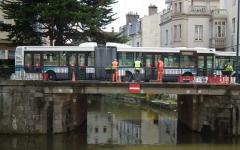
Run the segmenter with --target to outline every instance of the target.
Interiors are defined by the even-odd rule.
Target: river
[[[154,108],[145,107],[135,104],[126,104],[110,98],[99,98],[95,99],[88,99],[87,125],[76,131],[64,134],[48,135],[0,135],[0,150],[79,150],[124,150],[155,150],[159,149],[164,150],[186,150],[190,149],[199,150],[235,150],[240,149],[240,138],[225,136],[210,135],[209,133],[203,134],[192,132],[178,125],[177,116],[177,112],[158,108]]]

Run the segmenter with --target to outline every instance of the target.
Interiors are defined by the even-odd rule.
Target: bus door
[[[75,52],[69,52],[68,55],[67,59],[68,69],[68,75],[69,79],[72,79],[73,73],[75,73],[75,79],[78,75],[77,70],[77,53]]]
[[[145,72],[145,76],[146,80],[154,80],[155,78],[154,79],[155,75],[155,71],[154,58],[154,54],[146,54],[145,57],[145,63],[144,61],[145,66],[144,66],[146,70]]]
[[[112,66],[112,61],[114,58],[115,60],[117,55],[117,51],[116,47],[108,47],[102,46],[104,47],[97,47],[95,51],[96,51],[95,56],[95,66],[96,74],[95,72],[96,78],[97,79],[106,79],[107,74],[106,69],[107,68]]]
[[[85,60],[86,56],[86,53],[78,53],[77,58],[77,79],[82,80],[86,79],[86,58]]]
[[[213,73],[213,56],[211,55],[212,56],[206,55],[199,55],[197,61],[198,61],[197,66],[198,64],[197,69],[197,75],[200,76],[207,76]]]

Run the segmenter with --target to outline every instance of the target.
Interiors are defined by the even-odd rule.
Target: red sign
[[[140,84],[136,83],[130,83],[129,86],[129,92],[132,93],[139,94],[140,92]]]

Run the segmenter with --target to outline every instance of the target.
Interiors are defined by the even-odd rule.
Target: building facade
[[[13,45],[12,41],[7,40],[7,36],[8,34],[9,33],[5,32],[0,31],[0,60],[13,59],[14,59],[14,55],[15,45]],[[12,24],[14,23],[13,20],[10,20],[4,19],[3,13],[1,9],[0,10],[0,22],[3,23],[7,23]]]
[[[215,48],[218,50],[225,50],[226,44],[226,33],[227,13],[226,9],[220,9],[220,0],[190,0],[192,1],[186,0],[166,0],[167,9],[163,10],[161,14],[160,30],[161,40],[161,46],[166,47],[208,47]]]
[[[141,43],[141,24],[139,16],[137,13],[133,13],[131,12],[126,15],[126,24],[124,26],[120,27],[119,32],[123,34],[124,36],[128,37],[128,41],[129,40],[126,44],[136,47],[138,47],[142,46]]]
[[[148,7],[149,13],[148,15],[141,18],[138,17],[140,16],[136,13],[128,13],[126,16],[126,25],[122,26],[119,31],[123,33],[123,35],[127,36],[129,40],[126,44],[127,44],[134,47],[159,47],[160,45],[160,26],[159,28],[160,20],[160,13],[157,12],[157,7],[153,5],[151,5]]]
[[[236,0],[221,0],[221,7],[222,9],[226,9],[228,13],[227,15],[227,19],[226,36],[226,51],[236,51],[237,43],[237,13],[238,1]]]

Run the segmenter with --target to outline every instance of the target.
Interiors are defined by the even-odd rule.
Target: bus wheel
[[[48,72],[48,80],[52,80],[52,81],[56,80],[56,74],[53,72]]]

